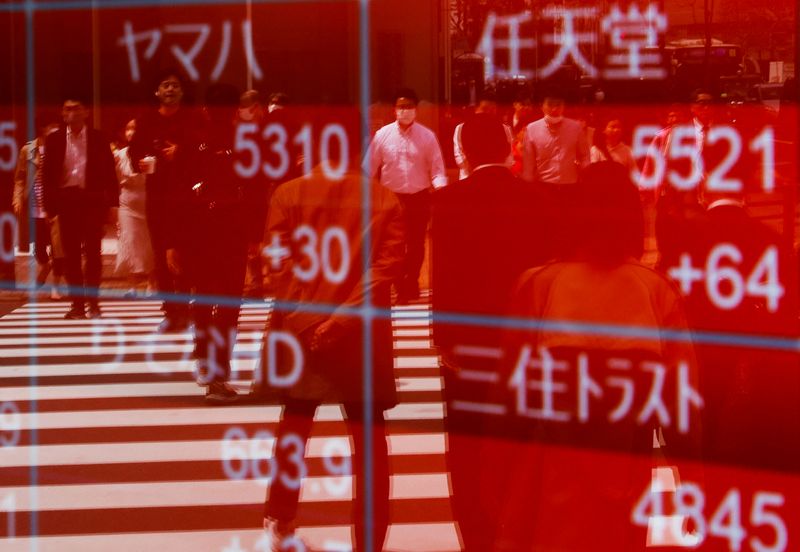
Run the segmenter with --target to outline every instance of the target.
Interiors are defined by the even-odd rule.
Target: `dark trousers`
[[[425,250],[425,240],[428,224],[430,219],[432,198],[430,189],[411,194],[396,194],[403,208],[406,231],[406,258],[404,263],[402,281],[398,282],[396,286],[399,292],[414,295],[418,294],[420,269],[423,263]]]
[[[372,428],[365,428],[363,422],[363,403],[350,403],[344,405],[348,430],[353,442],[352,473],[355,478],[354,519],[356,534],[356,551],[365,551],[364,530],[366,515],[373,519],[373,551],[380,552],[388,527],[390,486],[389,474],[388,449],[382,410],[374,412]],[[297,459],[302,460],[305,451],[298,451],[296,446],[290,445],[295,436],[305,445],[311,432],[315,410],[322,401],[290,400],[285,406],[282,420],[277,428],[275,453],[276,467],[269,492],[269,498],[265,507],[265,516],[285,522],[290,522],[296,519],[300,490],[295,481],[284,481],[299,477]],[[367,491],[364,474],[364,430],[372,430],[372,457],[373,475],[371,488],[373,495],[373,509],[365,511],[364,497]],[[333,465],[340,466],[343,459],[334,457],[330,460]]]
[[[37,263],[42,266],[52,261],[52,268],[54,276],[61,276],[63,271],[63,260],[54,256],[48,249],[52,246],[51,231],[50,224],[46,218],[34,218],[34,252]]]
[[[69,294],[74,308],[82,308],[88,299],[89,305],[97,305],[102,270],[101,247],[105,209],[88,201],[86,191],[76,188],[61,191],[61,203],[58,216],[64,253],[65,278],[69,287]],[[86,258],[85,271],[82,266],[83,254]]]
[[[195,284],[195,298],[192,310],[195,324],[195,355],[198,361],[198,377],[202,382],[225,381],[230,380],[231,354],[236,341],[236,332],[241,303],[247,258],[246,237],[243,226],[234,213],[223,214],[203,213],[197,217],[196,243],[188,249],[187,267]]]
[[[167,317],[174,318],[184,318],[189,316],[191,285],[191,278],[188,270],[184,268],[178,275],[173,274],[168,267],[166,253],[169,246],[170,217],[176,213],[170,213],[165,199],[154,193],[148,188],[145,207],[147,222],[154,254],[154,273],[159,294],[178,294],[184,296],[180,299],[166,297],[163,302],[162,309]],[[184,261],[192,254],[181,245],[176,245],[176,249],[180,258]]]

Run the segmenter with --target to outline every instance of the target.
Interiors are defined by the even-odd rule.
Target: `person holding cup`
[[[193,192],[192,187],[202,176],[195,173],[203,140],[203,120],[200,114],[183,106],[184,87],[179,71],[168,69],[160,74],[156,80],[155,95],[159,104],[157,109],[148,111],[137,117],[137,128],[129,147],[131,164],[146,176],[145,211],[154,254],[154,270],[157,287],[164,300],[162,308],[166,316],[159,327],[159,332],[182,332],[188,328],[190,320],[189,304],[192,282],[187,263],[188,251],[192,240],[190,219]]]

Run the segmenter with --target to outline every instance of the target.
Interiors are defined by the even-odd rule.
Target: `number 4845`
[[[753,495],[748,524],[743,518],[742,493],[738,488],[730,489],[709,519],[705,514],[706,498],[702,489],[696,483],[682,482],[672,494],[672,507],[670,512],[665,512],[664,503],[666,493],[647,490],[636,504],[632,512],[632,520],[634,524],[648,528],[648,544],[656,546],[665,545],[697,547],[710,537],[727,540],[729,551],[740,552],[746,540],[749,547],[745,549],[757,552],[782,552],[787,550],[788,540],[788,531],[785,521],[776,510],[784,506],[784,496],[778,493],[759,491]],[[751,535],[748,540],[748,529]]]

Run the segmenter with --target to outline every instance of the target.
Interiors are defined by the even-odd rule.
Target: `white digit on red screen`
[[[228,479],[235,480],[242,480],[248,477],[250,470],[247,442],[248,438],[243,428],[235,426],[229,428],[225,434],[222,443],[222,455],[223,469]]]
[[[347,476],[352,476],[352,460],[348,440],[343,438],[330,438],[326,440],[323,450],[323,462],[327,474],[335,477],[326,477],[324,481],[325,488],[328,493],[335,496],[343,496],[351,487],[351,481]],[[334,459],[341,459],[336,463]]]
[[[775,534],[775,541],[770,545],[765,543],[760,537],[756,536],[752,537],[749,542],[752,548],[755,552],[781,552],[785,551],[788,543],[788,531],[785,522],[777,513],[767,510],[767,508],[775,508],[783,506],[784,502],[784,496],[778,493],[762,492],[758,492],[754,497],[751,513],[750,522],[753,528],[765,526],[771,527]]]
[[[349,243],[347,235],[343,228],[337,226],[333,226],[326,229],[322,236],[321,247],[321,264],[324,276],[329,282],[337,284],[342,283],[345,279],[349,271],[350,257]],[[339,255],[340,261],[337,270],[333,269],[331,258],[333,243],[338,241],[339,247]]]
[[[251,463],[252,477],[263,485],[268,485],[275,477],[277,470],[277,463],[273,453],[275,439],[273,434],[266,430],[260,430],[255,433],[253,437],[249,442],[249,455]]]
[[[320,155],[323,173],[327,179],[337,181],[342,179],[348,170],[349,150],[349,145],[346,133],[343,127],[338,124],[330,124],[325,126],[321,134],[320,143]],[[334,138],[338,139],[340,150],[339,162],[334,169],[330,161],[330,141]]]
[[[301,130],[294,138],[293,142],[297,145],[302,145],[303,175],[309,177],[313,167],[312,150],[312,141],[311,126],[307,124],[303,126]]]
[[[0,152],[7,151],[7,155],[0,154],[0,171],[7,172],[13,171],[16,166],[18,154],[18,146],[14,134],[16,130],[16,123],[12,121],[4,121],[0,123]]]
[[[703,174],[703,162],[698,152],[695,129],[693,125],[678,125],[672,131],[672,135],[668,155],[671,160],[675,161],[684,158],[689,160],[691,169],[688,175],[684,176],[675,170],[669,170],[668,175],[668,179],[677,190],[691,190],[701,182]]]
[[[777,311],[780,299],[784,296],[785,290],[780,283],[778,263],[778,248],[775,246],[770,246],[766,250],[755,266],[746,283],[746,290],[749,295],[753,297],[765,297],[768,311],[773,312]]]
[[[750,150],[755,153],[761,152],[761,162],[762,188],[764,192],[770,192],[774,191],[775,185],[775,154],[774,131],[772,127],[765,127],[763,131],[750,142]]]
[[[5,447],[12,447],[17,445],[20,439],[21,421],[21,417],[18,406],[14,402],[8,401],[0,404],[0,446]]]
[[[717,509],[709,520],[709,531],[710,535],[728,540],[729,544],[729,549],[734,552],[740,552],[742,542],[746,537],[746,532],[742,526],[741,513],[741,497],[738,489],[732,488],[727,494]]]
[[[238,157],[234,164],[234,168],[237,174],[242,178],[252,178],[258,173],[261,163],[261,157],[259,145],[248,135],[254,134],[258,129],[257,125],[253,123],[240,123],[237,127],[235,140],[234,151],[238,154],[243,152],[249,154],[249,163],[244,165]]]
[[[645,158],[644,164],[646,168],[649,168],[649,174],[645,174],[637,168],[634,168],[631,175],[633,181],[637,183],[643,189],[653,189],[659,186],[664,177],[666,166],[666,162],[661,150],[653,144],[653,141],[662,129],[655,125],[640,125],[635,128],[633,135],[632,154],[635,159]]]
[[[714,168],[709,172],[706,186],[709,191],[724,192],[740,192],[744,186],[740,179],[726,178],[725,176],[735,165],[739,159],[742,150],[742,146],[740,134],[733,128],[729,126],[715,126],[710,129],[708,133],[707,142],[709,146],[713,145],[720,141],[727,141],[729,145],[728,153],[722,161]]]
[[[305,224],[297,227],[292,234],[292,238],[299,246],[301,254],[308,262],[295,263],[293,267],[293,274],[299,279],[306,282],[313,280],[318,275],[320,263],[318,253],[318,240],[316,231],[310,226]]]
[[[14,249],[15,245],[18,241],[18,229],[16,216],[9,212],[0,213],[0,261],[7,263],[15,262],[15,253]],[[10,237],[7,233],[10,232]]]
[[[283,485],[290,489],[295,490],[299,489],[303,478],[307,477],[307,467],[304,461],[305,447],[305,443],[298,435],[290,434],[282,437],[278,445],[282,450],[287,449],[294,451],[287,455],[287,459],[294,467],[295,477],[285,471],[280,474],[280,480]]]
[[[711,251],[706,264],[706,290],[713,303],[721,309],[730,310],[741,304],[745,291],[742,275],[734,267],[719,265],[725,258],[738,265],[742,260],[742,254],[736,246],[727,243],[718,245]],[[729,290],[726,295],[722,290],[722,283],[727,283],[724,287]]]
[[[281,124],[273,123],[266,126],[262,134],[265,143],[271,143],[270,150],[278,156],[278,166],[274,166],[268,162],[263,162],[263,170],[267,177],[277,180],[279,180],[285,177],[289,168],[290,158],[287,148],[287,142],[288,138],[286,130]]]

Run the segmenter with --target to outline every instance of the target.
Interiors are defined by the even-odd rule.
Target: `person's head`
[[[603,130],[603,136],[607,145],[613,147],[620,143],[622,139],[622,135],[623,127],[620,119],[610,119],[606,124]]]
[[[478,104],[475,110],[475,114],[483,114],[496,115],[498,109],[497,104],[494,100],[488,99],[482,99]]]
[[[708,124],[711,122],[713,97],[711,93],[704,89],[696,89],[691,96],[691,111],[693,116],[702,124]]]
[[[135,133],[136,127],[136,123],[135,119],[131,119],[133,120],[128,121],[125,127],[124,131],[124,135],[126,142],[130,143]]]
[[[674,104],[669,107],[666,113],[665,120],[665,124],[668,128],[677,125],[681,118],[681,108],[678,104]]]
[[[565,107],[565,102],[562,96],[554,94],[548,94],[544,99],[542,105],[542,110],[546,121],[550,124],[557,124],[562,121]]]
[[[239,105],[237,113],[238,120],[245,122],[256,122],[260,120],[263,114],[263,108],[259,92],[251,89],[244,92],[239,99]]]
[[[510,153],[510,147],[505,129],[501,121],[495,116],[488,114],[476,114],[465,122],[461,133],[462,147],[468,166],[472,169],[485,164],[500,164],[506,161]]]
[[[284,93],[280,92],[276,92],[271,94],[268,101],[268,105],[267,109],[269,113],[285,108],[288,104],[289,100],[288,96]]]
[[[223,126],[231,124],[237,111],[237,107],[240,103],[240,92],[234,85],[226,83],[215,83],[207,88],[205,102],[205,110],[212,125]]]
[[[568,208],[567,222],[573,237],[573,250],[580,257],[599,264],[610,265],[620,264],[629,258],[639,259],[643,255],[644,241],[644,217],[638,189],[631,180],[629,171],[622,165],[608,161],[591,164],[582,173],[571,204]]]
[[[84,126],[89,114],[86,101],[81,97],[74,95],[65,98],[62,107],[62,115],[64,123],[74,130],[78,130]]]
[[[180,105],[184,92],[182,79],[177,71],[171,70],[166,70],[158,75],[155,94],[161,106],[168,109],[177,109]]]
[[[419,101],[415,92],[411,89],[402,89],[395,95],[395,108],[396,120],[401,127],[408,127],[416,120],[416,111]]]

